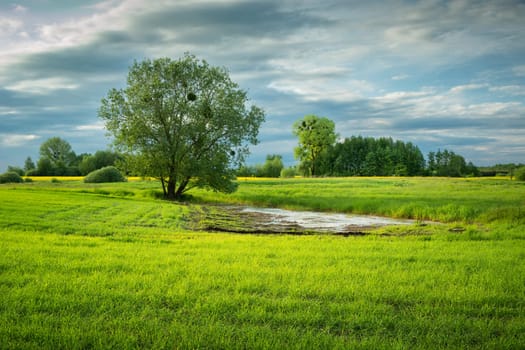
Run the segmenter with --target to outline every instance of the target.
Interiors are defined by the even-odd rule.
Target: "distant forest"
[[[446,149],[428,153],[426,160],[418,147],[410,142],[406,143],[392,138],[377,138],[357,136],[353,136],[336,143],[323,152],[317,161],[316,168],[318,172],[317,176],[436,176],[455,177],[478,176],[513,176],[516,169],[525,166],[524,164],[499,164],[488,167],[477,167],[470,162],[466,162],[464,157]],[[93,154],[84,154],[76,155],[67,141],[57,138],[51,138],[42,144],[40,158],[36,164],[28,156],[23,167],[9,166],[7,171],[29,176],[84,176],[93,171],[106,166],[115,165],[129,175],[134,175],[126,171],[125,157],[117,153],[108,150],[98,151]],[[284,166],[281,155],[268,154],[264,163],[252,165],[243,165],[237,171],[237,176],[248,177],[289,177],[307,174],[307,164],[289,167]],[[54,152],[44,152],[50,145]],[[61,154],[60,158],[55,158],[54,154]]]
[[[434,176],[457,177],[482,176],[513,176],[514,170],[524,166],[523,164],[500,164],[488,167],[477,167],[471,162],[466,162],[464,157],[446,149],[430,152],[426,160],[418,146],[413,144],[385,137],[377,138],[358,136],[352,136],[328,148],[317,160],[316,168],[318,172],[316,176]],[[308,174],[308,164],[302,164],[286,168],[283,164],[281,155],[269,154],[264,163],[251,166],[243,166],[237,171],[237,176],[280,177],[288,177]]]
[[[428,153],[428,162],[418,147],[410,142],[406,143],[392,138],[377,138],[356,136],[346,138],[325,150],[317,160],[315,168],[317,172],[316,176],[446,176],[451,177],[476,176],[480,175],[479,169],[470,162],[466,162],[464,157],[446,149]],[[253,166],[246,166],[239,168],[238,176],[267,176],[271,177],[299,175],[305,175],[308,169],[308,164],[301,164],[291,169],[284,169],[281,156],[276,155],[268,155],[265,163]]]

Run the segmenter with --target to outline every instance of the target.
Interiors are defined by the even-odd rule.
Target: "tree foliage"
[[[295,150],[295,156],[301,160],[299,167],[305,175],[320,176],[390,176],[394,175],[403,176],[423,175],[425,170],[425,160],[418,147],[409,142],[395,141],[391,138],[376,138],[357,136],[353,136],[336,143],[335,124],[327,118],[320,118],[314,115],[308,115],[303,119],[297,121],[293,127],[293,132],[299,139],[299,145]]]
[[[79,175],[77,164],[77,158],[70,144],[65,140],[58,137],[52,137],[41,144],[40,149],[40,158],[37,163],[36,169],[31,169],[26,172],[27,175],[33,176],[37,175],[44,176],[72,176]],[[30,162],[25,166],[30,166]]]
[[[247,94],[232,81],[225,69],[209,66],[207,62],[187,54],[176,61],[166,58],[135,62],[130,69],[125,90],[112,89],[102,101],[99,113],[110,133],[114,136],[117,147],[128,155],[129,165],[142,175],[160,178],[166,199],[177,199],[194,186],[205,187],[220,191],[229,192],[235,190],[233,165],[240,165],[248,153],[247,143],[256,144],[259,127],[264,120],[264,112],[256,106],[248,106]]]
[[[13,172],[18,174],[20,176],[24,176],[25,172],[23,169],[17,166],[13,166],[9,165],[7,169],[8,174],[9,173]]]
[[[28,156],[25,161],[24,164],[24,169],[25,173],[26,173],[34,169],[36,169],[36,166],[31,157]]]
[[[279,177],[284,166],[281,155],[274,154],[270,154],[266,156],[265,164],[257,164],[253,166],[249,166],[243,165],[237,170],[237,176],[246,177]]]
[[[305,175],[312,176],[320,175],[319,169],[321,159],[327,152],[329,148],[333,146],[336,140],[335,126],[334,122],[327,118],[314,115],[307,115],[302,119],[295,122],[293,126],[293,132],[298,138],[299,145],[295,149],[295,157],[301,161],[300,169],[304,169]]]
[[[522,166],[515,171],[514,175],[516,179],[516,180],[521,181],[525,181],[525,166]]]
[[[284,167],[281,155],[271,154],[272,155],[267,155],[266,160],[263,166],[263,171],[264,175],[262,176],[273,177],[279,177],[282,169]]]
[[[107,150],[100,150],[95,152],[95,154],[87,154],[83,156],[81,161],[78,166],[81,175],[86,175],[96,170],[109,166],[114,166],[120,160],[122,160],[122,156],[115,152]]]
[[[76,157],[69,142],[58,137],[52,137],[44,142],[40,147],[40,154],[41,158],[45,158],[49,159],[52,165],[56,167],[67,167],[71,165],[76,161]]]
[[[24,169],[19,171],[24,172],[26,176],[84,176],[95,170],[108,166],[116,165],[119,160],[122,160],[122,156],[117,153],[110,151],[98,151],[94,154],[84,153],[77,156],[68,141],[57,137],[53,137],[41,143],[40,150],[40,157],[35,165],[31,157],[27,157],[24,164]]]
[[[475,176],[479,175],[479,170],[471,163],[466,163],[464,157],[446,149],[442,150],[444,151],[439,150],[436,152],[429,152],[428,157],[428,170],[430,175],[437,176],[458,177],[471,175]]]
[[[423,175],[425,167],[425,161],[423,155],[418,147],[409,142],[408,143],[390,138],[376,138],[357,136],[352,136],[336,144],[330,157],[333,165],[329,174],[339,176],[408,176]]]
[[[280,175],[281,178],[291,178],[295,176],[297,172],[297,169],[293,166],[289,167],[287,167],[282,169]]]

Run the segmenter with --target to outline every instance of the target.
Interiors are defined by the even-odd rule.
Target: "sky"
[[[525,161],[525,2],[516,0],[476,1],[472,0],[440,1],[263,0],[259,1],[227,0],[96,0],[80,1],[58,0],[0,0],[0,168],[1,173],[10,165],[22,166],[29,155],[35,162],[39,157],[39,146],[50,137],[58,136],[68,141],[76,153],[91,153],[111,147],[111,140],[96,112],[110,88],[124,88],[129,67],[135,61],[165,57],[177,59],[188,52],[214,66],[226,67],[233,81],[249,94],[250,102],[266,110],[266,122],[261,126],[258,145],[251,147],[250,163],[262,163],[267,154],[281,154],[286,165],[294,165],[293,149],[298,143],[292,132],[292,123],[310,113],[333,120],[340,139],[353,136],[388,137],[417,145],[425,156],[431,151],[449,149],[478,165]]]

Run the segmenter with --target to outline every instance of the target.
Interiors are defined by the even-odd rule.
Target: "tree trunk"
[[[168,179],[167,184],[167,190],[165,194],[165,198],[171,200],[180,200],[189,182],[190,178],[190,176],[182,181],[181,182],[177,188],[175,180]]]
[[[175,194],[175,198],[178,199],[180,199],[182,196],[187,185],[188,185],[190,179],[189,177],[185,179],[180,183],[180,184]]]
[[[171,176],[168,180],[167,185],[167,191],[165,194],[165,198],[168,199],[173,200],[177,199],[175,190],[176,188],[176,182],[174,178],[172,177]]]
[[[164,178],[161,175],[160,180],[162,185],[164,197],[167,197],[167,192]]]

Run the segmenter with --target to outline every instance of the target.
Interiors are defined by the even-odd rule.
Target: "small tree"
[[[307,115],[301,120],[295,121],[293,128],[293,132],[299,139],[299,145],[295,149],[295,157],[301,161],[300,168],[305,169],[308,175],[313,176],[319,175],[316,171],[322,156],[331,146],[333,146],[336,140],[335,126],[334,122],[324,117],[321,118],[314,115]]]
[[[25,161],[24,165],[24,169],[25,173],[26,173],[32,170],[36,169],[36,166],[32,159],[28,156]]]
[[[271,177],[279,177],[282,170],[284,166],[282,160],[282,156],[273,154],[271,155],[267,155],[266,160],[262,168],[263,172],[262,176]]]
[[[99,108],[99,115],[105,122],[105,126],[114,137],[116,146],[123,152],[131,156],[127,157],[129,167],[140,175],[157,177],[161,182],[165,198],[178,199],[192,187],[205,187],[224,192],[235,191],[235,168],[241,164],[248,153],[247,143],[256,144],[259,127],[264,120],[264,112],[255,105],[248,106],[247,94],[232,81],[225,69],[209,66],[207,62],[187,54],[176,62],[168,58],[135,62],[129,71],[126,88],[122,90],[111,89]]]

